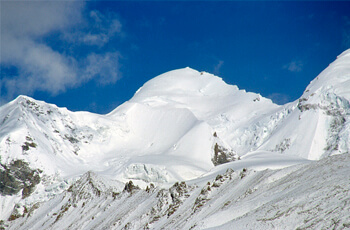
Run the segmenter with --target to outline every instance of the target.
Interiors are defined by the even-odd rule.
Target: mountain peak
[[[14,100],[9,103],[10,104],[16,104],[21,105],[22,103],[26,103],[28,101],[36,101],[36,100],[28,96],[24,95],[21,95],[17,96]]]
[[[187,67],[188,68],[179,69],[167,72],[156,77],[152,79],[147,82],[139,89],[135,95],[134,99],[142,97],[163,96],[172,96],[177,95],[182,97],[191,96],[189,97],[197,96],[220,95],[224,95],[232,92],[233,91],[238,90],[238,86],[232,86],[228,85],[220,78],[214,75],[204,72],[200,72],[191,68]]]
[[[189,109],[198,119],[202,120],[226,111],[234,107],[238,108],[242,107],[246,107],[253,103],[255,107],[258,104],[263,104],[267,107],[279,107],[272,103],[271,100],[261,97],[261,95],[253,93],[248,93],[244,90],[240,90],[236,85],[228,85],[221,78],[209,73],[197,71],[188,67],[167,72],[152,79],[147,82],[136,92],[134,96],[129,102],[143,104],[152,107],[161,107],[184,108]]]
[[[339,97],[343,97],[348,101],[350,101],[350,48],[338,56],[336,60],[333,62],[324,70],[312,81],[310,83],[303,95],[302,98],[309,98],[312,100],[316,100],[312,98],[317,98],[316,94],[317,95],[326,94],[328,93],[335,94]]]
[[[20,95],[14,100],[25,100],[29,99],[30,100],[34,100],[34,99],[28,96],[24,95]]]

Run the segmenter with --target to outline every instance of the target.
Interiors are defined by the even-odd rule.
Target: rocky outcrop
[[[34,191],[37,184],[39,184],[41,179],[40,176],[41,171],[38,169],[30,169],[29,164],[21,160],[14,160],[9,165],[1,164],[0,173],[0,195],[13,195],[19,193],[22,189],[22,197],[23,199],[27,197]]]
[[[215,166],[229,162],[237,159],[239,158],[236,158],[234,153],[225,148],[221,146],[216,143],[214,147],[214,156],[212,159],[212,161]]]

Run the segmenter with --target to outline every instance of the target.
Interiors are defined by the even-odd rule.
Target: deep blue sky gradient
[[[261,94],[262,96],[271,98],[277,103],[281,104],[295,100],[300,97],[307,85],[342,52],[350,47],[350,2],[282,2],[276,1],[262,2],[258,1],[240,2],[160,2],[156,1],[148,2],[104,1],[106,2],[87,2],[84,8],[84,16],[93,10],[105,15],[115,15],[122,25],[122,33],[116,36],[103,46],[68,45],[61,37],[59,32],[42,37],[42,41],[53,49],[73,56],[77,59],[85,57],[89,53],[120,52],[119,69],[122,77],[116,83],[104,85],[92,80],[74,87],[68,87],[65,91],[55,95],[45,91],[36,91],[31,94],[34,98],[66,107],[72,111],[83,110],[105,114],[133,96],[136,90],[153,77],[168,71],[189,66],[200,71],[206,71],[218,75],[227,83],[236,85],[241,89]],[[15,72],[17,66],[2,66],[2,76]],[[5,97],[7,88],[3,87],[1,96]],[[15,98],[18,93],[11,96]]]

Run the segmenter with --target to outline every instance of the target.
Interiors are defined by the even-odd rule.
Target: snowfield
[[[19,229],[216,229],[339,229],[350,228],[349,194],[350,110],[350,49],[343,53],[309,84],[299,100],[280,106],[258,94],[246,92],[226,83],[220,78],[211,74],[187,68],[171,71],[154,78],[144,84],[131,99],[106,115],[83,112],[74,112],[25,96],[21,96],[0,108],[0,221],[0,228]]]

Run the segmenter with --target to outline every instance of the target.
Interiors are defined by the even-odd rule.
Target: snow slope
[[[211,74],[187,68],[167,72],[145,83],[132,98],[107,115],[101,115],[84,112],[74,112],[25,96],[21,96],[0,108],[0,220],[13,220],[34,226],[32,221],[40,223],[47,228],[57,228],[65,223],[66,227],[93,229],[96,221],[88,222],[86,218],[101,216],[99,220],[113,229],[112,221],[119,228],[130,222],[132,228],[136,229],[147,224],[153,229],[178,221],[172,217],[164,219],[162,215],[167,215],[181,207],[186,214],[189,222],[171,226],[175,228],[192,227],[207,228],[224,224],[222,228],[232,228],[230,221],[237,217],[233,223],[246,224],[243,214],[254,219],[257,214],[251,211],[262,207],[269,202],[277,201],[277,195],[267,199],[262,195],[252,202],[255,206],[241,207],[236,214],[230,214],[221,221],[211,221],[218,217],[212,214],[194,218],[196,227],[191,219],[198,211],[190,211],[189,206],[181,206],[187,198],[197,196],[208,181],[213,184],[217,174],[224,174],[228,169],[236,171],[230,177],[239,178],[248,171],[254,173],[254,183],[258,183],[257,178],[268,178],[275,173],[284,179],[286,174],[301,167],[313,171],[307,166],[297,166],[274,172],[265,169],[278,169],[301,164],[310,164],[309,160],[336,159],[333,155],[349,153],[350,146],[350,50],[343,53],[308,86],[300,99],[282,106],[277,105],[257,94],[239,90],[237,86],[228,85],[220,78]],[[101,203],[112,206],[111,211],[122,205],[133,208],[116,214],[118,218],[130,214],[129,221],[123,220],[117,221],[113,215],[108,223],[104,220],[111,206],[104,206],[105,211],[101,211],[97,203],[87,207],[80,201],[88,198],[107,200]],[[128,200],[131,185],[122,193],[123,184],[130,181],[144,189],[154,183],[158,195],[149,192],[138,192],[138,200]],[[132,205],[145,202],[147,208],[159,202],[159,195],[172,206],[157,205],[158,210],[147,213]],[[209,200],[216,202],[229,202],[222,197],[224,192],[235,191],[235,187],[229,186]],[[197,203],[192,207],[207,205],[206,199],[190,198],[188,204]],[[251,184],[239,183],[239,192],[246,191]],[[74,216],[78,212],[87,214],[80,222]],[[49,219],[38,220],[45,212],[50,212]],[[26,221],[20,217],[34,215]],[[71,222],[63,222],[65,218],[73,218]],[[186,186],[180,183],[173,184],[180,181],[186,181]],[[66,215],[68,210],[74,210],[72,214]],[[221,214],[233,213],[232,209]],[[156,219],[144,219],[145,215]],[[89,195],[81,197],[78,192]],[[284,193],[277,189],[275,193]],[[15,222],[5,222],[10,225]]]
[[[212,174],[195,183],[187,182],[176,183],[168,189],[150,187],[146,190],[135,188],[121,191],[110,183],[106,183],[102,177],[91,173],[86,174],[66,191],[45,203],[35,210],[29,212],[29,218],[22,218],[12,221],[8,229],[243,229],[346,229],[350,227],[350,208],[348,204],[350,195],[350,155],[344,154],[323,159],[317,162],[276,170],[255,171],[251,169],[232,170],[230,167],[237,162],[221,165],[227,167],[223,174],[216,175]]]

